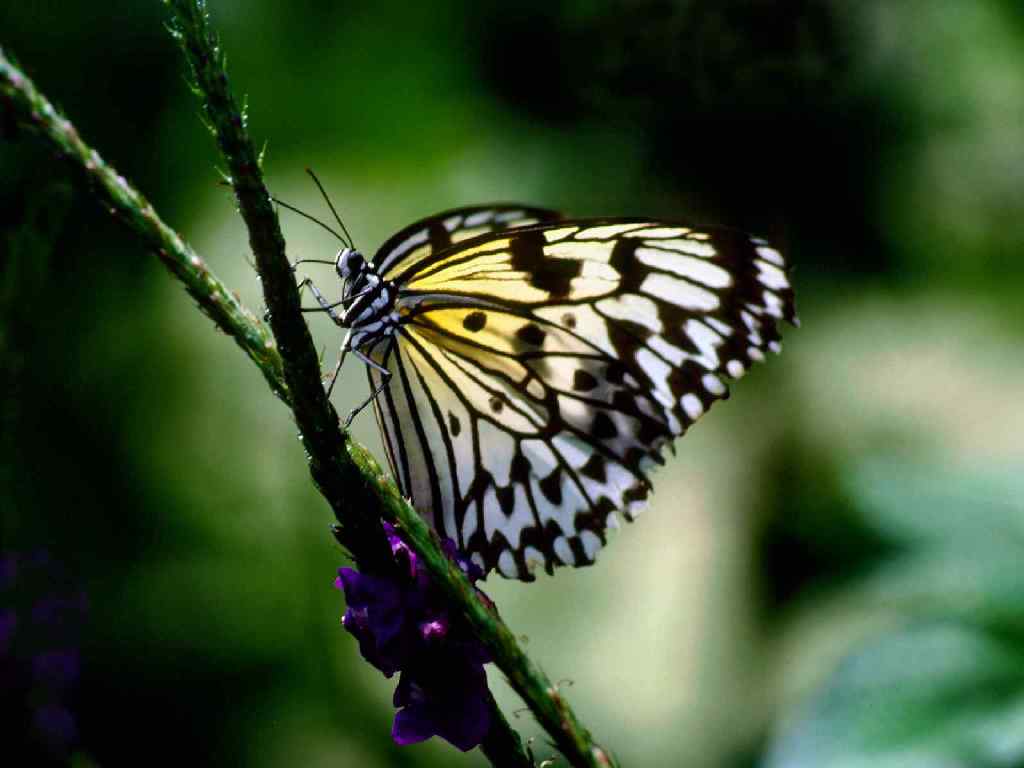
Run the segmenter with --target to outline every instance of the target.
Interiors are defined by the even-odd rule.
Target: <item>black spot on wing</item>
[[[638,322],[624,318],[612,320],[608,324],[610,342],[621,352],[639,343],[645,343],[654,334],[648,327]]]
[[[573,554],[574,562],[579,563],[588,563],[592,561],[587,556],[583,547],[581,539],[577,536],[573,536],[568,539],[568,543]],[[580,520],[576,522],[579,524]]]
[[[476,332],[482,330],[486,325],[487,321],[487,317],[485,313],[480,311],[475,311],[466,315],[463,321],[463,327],[470,332]]]
[[[451,235],[440,219],[435,219],[430,222],[428,229],[429,234],[428,237],[430,243],[435,252],[445,248],[452,244]]]
[[[524,272],[530,276],[530,284],[534,287],[547,292],[554,298],[567,297],[570,292],[572,279],[582,274],[583,264],[580,260],[547,257],[543,250],[547,240],[541,231],[523,233],[511,239],[511,258],[510,263],[513,270]]]
[[[653,445],[656,440],[665,436],[665,430],[661,425],[648,419],[639,420],[640,425],[636,437],[639,442],[645,445]]]
[[[588,371],[581,369],[577,369],[574,373],[572,386],[575,391],[583,392],[587,392],[591,391],[597,387],[599,383],[596,377]]]
[[[504,514],[509,518],[515,511],[515,485],[511,485],[504,487],[496,487],[495,489],[499,504]]]
[[[531,285],[541,290],[549,292],[553,298],[560,298],[568,296],[571,290],[571,281],[582,273],[583,262],[575,259],[552,259],[546,261],[543,268],[535,272],[531,277]]]
[[[642,265],[635,261],[635,250],[642,241],[637,239],[619,239],[615,243],[609,258],[609,265],[619,273],[621,280],[619,291],[623,293],[632,292],[639,292],[639,287],[647,275],[647,271]]]
[[[536,323],[529,323],[517,329],[516,335],[520,340],[527,344],[537,347],[542,347],[547,334]]]
[[[579,473],[600,483],[606,482],[606,461],[604,457],[595,452],[591,456],[579,469]]]
[[[531,466],[529,461],[518,449],[512,460],[510,468],[510,477],[512,481],[524,484],[528,483],[531,470]]]
[[[541,479],[538,484],[544,496],[552,505],[559,506],[562,502],[562,494],[560,478],[561,470],[559,467],[553,471],[547,476]]]
[[[628,390],[623,389],[614,393],[612,399],[612,405],[615,409],[634,416],[639,416],[640,413],[636,404],[636,400],[637,394]],[[646,398],[646,395],[640,394]]]
[[[613,421],[606,411],[598,411],[594,417],[591,429],[591,434],[596,438],[600,440],[608,440],[613,439],[618,436],[618,431]]]
[[[614,385],[619,385],[623,384],[627,370],[625,366],[621,363],[616,361],[611,361],[607,366],[605,373],[605,380]]]

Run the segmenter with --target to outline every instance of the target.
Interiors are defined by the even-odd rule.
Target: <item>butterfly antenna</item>
[[[275,197],[271,196],[271,200],[275,203],[315,223],[330,233],[343,243],[349,244],[337,231],[330,227],[322,221],[311,215]]]
[[[350,248],[354,248],[354,242],[327,194],[323,186],[314,172],[310,168],[306,168],[306,171],[310,176],[318,188],[335,218],[342,230],[348,238],[348,243]]]
[[[347,244],[351,248],[351,238],[347,242],[339,233],[320,220],[309,214],[271,195],[270,199],[275,203],[315,223],[330,233],[340,241]],[[229,187],[233,186],[226,180],[222,180],[218,182],[219,186]]]

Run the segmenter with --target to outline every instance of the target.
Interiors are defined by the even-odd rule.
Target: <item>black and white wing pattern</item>
[[[394,375],[375,403],[389,461],[400,489],[441,534],[449,536],[485,569],[495,568],[504,576],[531,580],[534,568],[590,564],[605,541],[606,528],[618,526],[617,513],[632,521],[650,492],[649,469],[663,462],[660,450],[727,394],[727,380],[739,378],[769,351],[780,351],[779,320],[797,324],[792,290],[782,255],[763,241],[726,229],[696,229],[680,224],[640,220],[553,221],[554,214],[515,207],[527,223],[505,228],[492,225],[502,207],[450,212],[451,228],[439,217],[409,228],[383,247],[375,260],[399,287],[397,341],[382,338],[367,352]],[[476,215],[489,229],[462,240],[461,231],[477,224]],[[371,387],[381,383],[380,373],[370,369]],[[439,222],[451,244],[435,246],[441,236]]]

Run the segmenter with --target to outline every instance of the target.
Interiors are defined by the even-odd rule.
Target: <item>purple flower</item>
[[[80,665],[79,653],[77,649],[67,649],[63,650],[54,650],[41,653],[35,656],[32,661],[33,680],[38,685],[54,691],[63,690],[76,681],[79,675]]]
[[[0,556],[0,595],[18,606],[0,608],[0,688],[3,692],[5,713],[32,726],[25,732],[46,748],[57,761],[64,762],[78,738],[77,724],[66,700],[80,675],[81,663],[80,652],[76,647],[88,606],[85,594],[60,563],[45,548],[25,553],[5,553]]]
[[[6,654],[10,647],[11,641],[17,625],[17,616],[14,610],[9,609],[0,611],[0,654]]]
[[[53,559],[49,551],[43,547],[28,552],[25,558],[26,564],[33,568],[47,569],[54,565]]]
[[[449,625],[446,619],[437,618],[421,623],[419,628],[422,639],[429,641],[434,640],[441,641],[447,634]]]
[[[47,704],[35,710],[32,719],[32,724],[36,733],[52,752],[57,755],[63,755],[77,739],[78,733],[75,718],[69,710],[58,704]]]
[[[360,651],[366,660],[382,671],[389,678],[400,669],[408,654],[408,639],[404,630],[407,614],[403,592],[399,584],[389,579],[364,575],[350,568],[341,568],[336,583],[346,594],[347,609],[342,619],[343,627],[359,641]]]
[[[399,537],[395,528],[391,524],[384,522],[382,525],[391,548],[392,553],[400,569],[407,572],[412,579],[416,580],[418,573],[418,568],[419,564],[418,557],[412,549]]]
[[[458,563],[472,584],[484,577],[484,573],[483,569],[471,560],[457,548],[453,540],[447,538],[442,541],[441,549],[448,557]]]
[[[76,594],[66,595],[51,594],[37,601],[33,606],[31,614],[32,622],[38,625],[42,625],[52,630],[68,629],[77,627],[87,612],[88,606],[87,599],[84,593],[80,592]]]
[[[473,659],[450,656],[441,663],[433,662],[403,670],[393,701],[394,705],[401,708],[395,716],[392,733],[395,742],[403,745],[421,742],[437,734],[464,752],[477,746],[484,738],[490,725],[489,693],[485,671],[482,664]]]
[[[351,568],[340,568],[336,586],[345,592],[347,608],[341,623],[358,640],[362,656],[389,677],[400,670],[401,678],[394,695],[394,705],[399,709],[393,725],[392,738],[399,744],[417,743],[437,734],[465,752],[480,744],[490,725],[490,698],[483,664],[490,661],[489,654],[461,621],[449,616],[443,595],[435,588],[418,556],[404,543],[390,524],[383,524],[396,566],[388,574],[363,574]],[[464,570],[472,583],[483,577],[483,571],[459,552],[451,541],[444,541],[442,550]],[[491,602],[478,590],[479,597]]]

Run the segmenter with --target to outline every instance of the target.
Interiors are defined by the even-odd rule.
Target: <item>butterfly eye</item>
[[[349,248],[345,248],[338,252],[336,263],[336,268],[339,275],[344,279],[348,279],[354,275],[356,275],[363,270],[365,263],[363,256],[356,250]]]

